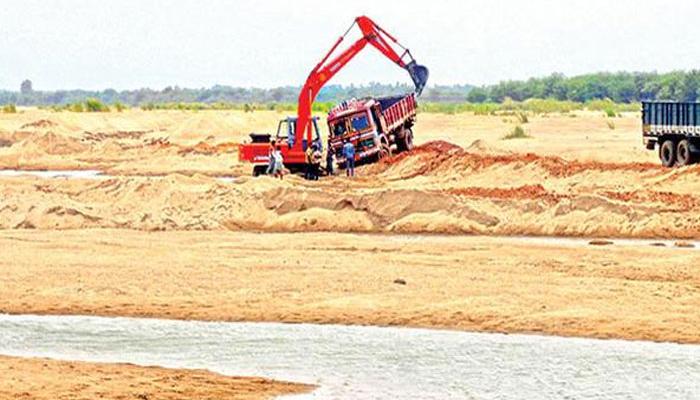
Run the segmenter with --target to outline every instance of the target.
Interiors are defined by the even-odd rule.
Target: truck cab
[[[370,107],[367,107],[363,104],[355,104],[354,106],[342,111],[331,112],[328,119],[329,137],[329,147],[336,156],[340,163],[344,163],[344,158],[342,154],[342,147],[346,140],[352,142],[356,150],[356,158],[359,160],[372,156],[381,158],[390,154],[388,147],[388,141],[385,137],[383,143],[380,135],[381,127],[376,115]],[[383,149],[385,154],[378,154]]]
[[[334,153],[339,164],[344,164],[345,160],[342,149],[345,142],[350,141],[355,147],[355,159],[360,162],[381,160],[392,155],[392,153],[411,149],[413,134],[411,130],[415,117],[415,98],[413,94],[407,95],[377,98],[354,99],[340,103],[329,112],[328,117],[329,139],[328,149]]]

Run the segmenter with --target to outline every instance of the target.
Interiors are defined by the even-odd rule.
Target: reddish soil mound
[[[567,195],[558,194],[547,191],[543,186],[539,185],[527,185],[515,188],[495,188],[473,187],[454,189],[447,191],[450,193],[471,197],[511,200],[515,199],[522,200],[543,200],[552,203],[557,203],[560,199],[568,197]]]
[[[429,175],[439,170],[443,173],[447,170],[463,170],[468,169],[479,170],[491,167],[495,165],[514,164],[535,164],[543,168],[554,177],[564,178],[588,171],[621,171],[644,172],[667,172],[668,170],[658,165],[650,163],[609,163],[590,161],[569,161],[555,156],[540,156],[532,153],[499,155],[489,154],[479,154],[466,151],[460,147],[446,141],[434,141],[415,147],[412,151],[403,153],[384,162],[375,168],[369,168],[368,173],[381,173],[387,171],[389,167],[404,163],[420,163],[407,174],[401,176],[406,179],[421,175]]]
[[[609,191],[604,193],[605,196],[616,200],[641,204],[659,203],[676,208],[668,211],[680,212],[683,211],[691,211],[700,207],[700,198],[691,195],[668,192],[646,191],[622,192],[613,192]]]

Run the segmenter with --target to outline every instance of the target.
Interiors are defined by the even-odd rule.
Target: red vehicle
[[[317,121],[311,114],[312,106],[320,89],[351,60],[369,44],[373,46],[400,67],[407,70],[416,88],[416,95],[420,95],[426,84],[429,73],[427,68],[416,63],[409,50],[404,47],[393,37],[366,16],[362,16],[357,18],[344,35],[340,37],[319,64],[312,70],[300,92],[298,100],[298,109],[296,118],[289,117],[279,123],[276,136],[277,144],[281,146],[285,166],[293,170],[304,165],[306,145],[313,142],[322,143]],[[264,172],[268,162],[269,141],[273,135],[254,133],[250,135],[253,142],[239,145],[239,160],[254,163],[254,176]],[[364,35],[347,49],[332,59],[329,59],[356,23]],[[390,42],[404,50],[400,55],[395,51]]]
[[[357,100],[342,103],[331,111],[328,116],[329,138],[329,149],[334,153],[339,164],[344,164],[346,160],[342,154],[342,148],[345,141],[350,141],[356,147],[355,160],[359,162],[374,161],[390,156],[395,152],[409,151],[413,146],[413,135],[412,128],[415,122],[416,114],[416,105],[415,94],[411,93],[407,95]]]

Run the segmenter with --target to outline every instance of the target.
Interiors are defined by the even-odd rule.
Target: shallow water
[[[300,398],[341,399],[566,399],[700,399],[700,346],[515,335],[482,334],[422,329],[244,323],[216,323],[143,319],[60,316],[0,316],[0,354],[105,362],[129,362],[134,364],[184,368],[202,368],[229,375],[259,376],[317,384],[319,389]]]

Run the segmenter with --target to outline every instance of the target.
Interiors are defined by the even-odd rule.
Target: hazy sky
[[[431,68],[431,84],[473,83],[483,84],[562,72],[568,75],[605,70],[664,70],[700,68],[700,5],[697,0],[566,0],[417,1],[361,0],[339,1],[326,0],[160,1],[1,0],[0,5],[0,88],[17,90],[22,79],[32,79],[35,89],[124,89],[178,85],[184,87],[207,87],[217,84],[263,87],[302,84],[308,73],[357,15],[366,14],[411,49],[417,60]],[[369,48],[337,76],[333,83],[409,82],[407,75]]]

